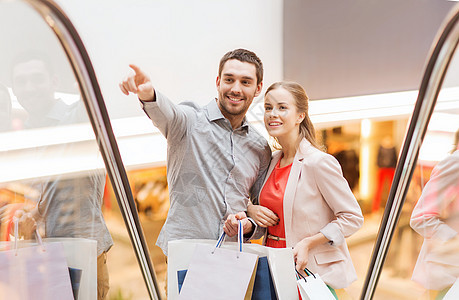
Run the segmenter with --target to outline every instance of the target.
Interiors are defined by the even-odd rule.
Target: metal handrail
[[[101,153],[122,214],[139,264],[141,268],[144,280],[151,299],[160,300],[161,298],[156,277],[138,215],[127,176],[113,131],[105,104],[90,58],[78,33],[69,18],[56,2],[48,0],[25,0],[39,13],[58,38],[66,54],[80,88],[82,98],[89,116],[97,141]]]
[[[459,40],[459,4],[453,8],[440,29],[434,42],[419,90],[418,96],[414,110],[400,155],[384,213],[364,285],[360,299],[364,300],[371,299],[374,295],[375,291],[395,228],[400,216],[401,211],[416,164],[420,148],[426,133],[428,125],[436,103],[446,72],[457,47]]]

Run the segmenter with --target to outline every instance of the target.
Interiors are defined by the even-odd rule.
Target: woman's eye
[[[265,111],[269,111],[273,109],[270,107],[265,107]]]

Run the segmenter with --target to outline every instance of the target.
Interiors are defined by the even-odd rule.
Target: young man
[[[149,78],[141,69],[134,65],[129,65],[135,72],[119,84],[122,92],[127,95],[131,92],[137,94],[145,112],[166,138],[168,144],[167,173],[170,196],[170,209],[165,223],[156,243],[167,256],[168,241],[179,239],[217,239],[222,230],[224,222],[228,216],[240,211],[245,211],[249,200],[257,197],[271,158],[271,151],[266,140],[247,121],[245,116],[253,100],[262,91],[263,69],[261,60],[253,52],[243,49],[236,49],[225,54],[220,61],[216,83],[218,98],[211,100],[207,106],[199,107],[193,103],[183,103],[176,105],[154,88]],[[250,237],[255,229],[255,224],[245,218],[244,233]]]

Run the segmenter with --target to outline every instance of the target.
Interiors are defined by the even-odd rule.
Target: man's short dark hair
[[[257,85],[263,81],[263,65],[259,57],[255,53],[245,49],[236,49],[226,53],[221,59],[220,61],[218,74],[220,78],[222,71],[225,64],[228,60],[234,59],[238,60],[242,62],[247,62],[252,64],[256,66]]]

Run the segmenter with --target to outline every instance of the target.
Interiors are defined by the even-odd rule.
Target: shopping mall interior
[[[442,240],[440,252],[449,258],[454,279],[459,277],[459,220],[459,178],[450,180],[444,199],[437,193],[435,206],[421,203],[430,179],[438,172],[437,166],[457,152],[459,123],[459,58],[455,56],[459,33],[455,22],[459,9],[454,1],[440,0],[331,1],[295,0],[212,1],[76,0],[0,0],[0,61],[0,251],[6,251],[15,238],[13,216],[28,212],[51,215],[37,220],[38,231],[46,239],[53,224],[59,237],[96,239],[100,248],[101,231],[108,229],[107,259],[110,287],[107,300],[166,299],[167,258],[155,243],[170,208],[166,162],[169,149],[165,138],[143,111],[135,95],[124,96],[118,85],[131,71],[128,64],[136,64],[148,73],[155,87],[176,103],[191,101],[203,106],[216,97],[215,81],[221,56],[229,50],[243,48],[252,50],[262,59],[265,70],[263,92],[253,102],[247,114],[247,121],[271,143],[263,122],[263,93],[271,83],[282,80],[296,81],[304,87],[310,99],[309,113],[323,150],[336,158],[364,216],[363,228],[346,239],[358,279],[345,289],[350,299],[440,299],[454,282],[440,288],[430,286],[416,274],[426,243],[433,237],[414,225],[415,212],[427,207],[439,222],[457,234],[450,240]],[[32,64],[25,66],[22,55],[42,55],[44,71]],[[63,105],[47,112],[49,95]],[[53,205],[51,192],[61,202]]]

